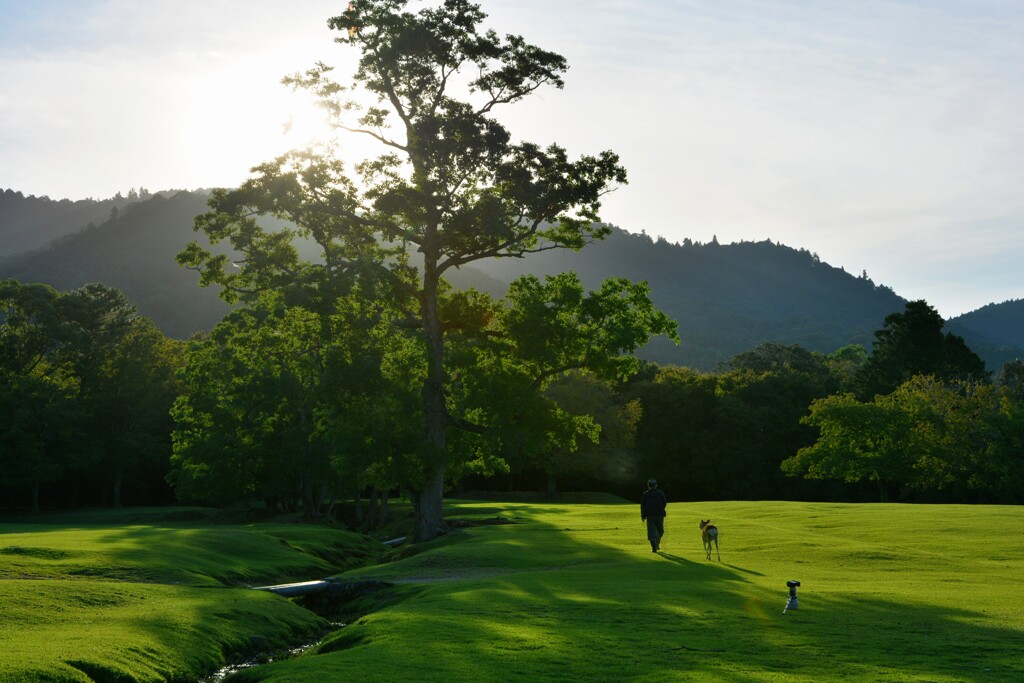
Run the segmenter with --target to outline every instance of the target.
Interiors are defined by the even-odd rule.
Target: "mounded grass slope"
[[[220,525],[175,519],[191,516],[178,508],[161,515],[159,511],[111,513],[44,519],[42,523],[0,523],[0,681],[191,681],[234,658],[281,646],[318,633],[326,623],[314,614],[278,596],[238,586],[318,578],[377,556],[383,546],[361,536],[320,526],[278,524]]]
[[[450,515],[513,518],[520,524],[470,528],[421,551],[400,550],[394,563],[351,571],[346,576],[392,580],[398,585],[381,595],[381,607],[325,639],[316,653],[245,671],[230,680],[254,681],[397,680],[493,681],[994,681],[1020,680],[1024,669],[1024,509],[1011,507],[871,505],[735,502],[670,505],[662,555],[651,554],[635,504],[581,504],[463,503],[454,505]],[[722,562],[705,560],[697,529],[698,519],[710,517],[720,527]],[[789,578],[801,581],[799,610],[783,615]]]

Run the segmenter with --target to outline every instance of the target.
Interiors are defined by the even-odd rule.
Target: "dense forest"
[[[415,540],[428,540],[445,531],[442,496],[453,488],[527,488],[555,496],[567,487],[633,492],[638,481],[655,474],[673,500],[747,498],[1021,503],[1024,492],[1024,366],[1017,354],[1019,327],[998,324],[1001,314],[1020,315],[1014,301],[957,320],[1008,361],[992,367],[924,301],[904,301],[888,288],[824,264],[812,253],[772,243],[674,244],[624,232],[599,221],[600,198],[627,178],[617,155],[609,150],[572,159],[563,148],[516,141],[491,112],[562,81],[566,60],[516,38],[478,31],[480,8],[461,2],[398,17],[389,3],[355,2],[329,24],[362,58],[352,83],[382,104],[358,113],[324,64],[285,80],[322,100],[339,130],[368,135],[383,146],[380,158],[357,166],[358,184],[330,149],[295,150],[262,164],[237,188],[64,203],[4,192],[4,233],[19,237],[0,269],[0,489],[6,509],[164,502],[171,492],[180,500],[331,517],[340,499],[367,493],[381,502],[398,490],[412,502]],[[472,66],[469,92],[455,92],[450,65]],[[54,239],[42,250],[26,234]]]
[[[166,337],[118,291],[98,284],[67,292],[9,280],[0,285],[0,411],[0,489],[5,510],[104,505],[168,503],[176,497],[185,501],[331,514],[336,501],[356,495],[387,496],[415,477],[417,345],[349,307],[339,315],[333,343],[326,349],[315,316],[274,299],[239,308],[213,329],[185,344]],[[795,345],[765,344],[736,356],[715,372],[644,363],[617,377],[608,371],[563,373],[540,392],[530,389],[531,358],[502,344],[487,352],[486,372],[473,371],[462,356],[462,401],[478,406],[472,415],[489,428],[453,441],[463,463],[450,474],[458,490],[533,490],[556,496],[560,490],[602,489],[630,495],[639,480],[654,472],[674,500],[728,499],[875,500],[1019,503],[1024,486],[1024,365],[1018,359],[990,377],[981,362],[924,302],[912,302],[875,332],[872,353],[853,345],[825,355]],[[534,279],[503,312],[503,324],[513,331],[533,302],[576,289],[571,278],[546,288]],[[559,329],[555,322],[530,318],[526,328]],[[513,369],[494,366],[517,352],[521,365]]]

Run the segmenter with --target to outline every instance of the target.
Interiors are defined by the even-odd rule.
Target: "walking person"
[[[659,552],[661,539],[664,534],[664,519],[666,515],[667,500],[665,494],[657,488],[657,481],[653,478],[648,480],[648,488],[641,497],[641,519],[646,522],[648,538],[653,552]]]

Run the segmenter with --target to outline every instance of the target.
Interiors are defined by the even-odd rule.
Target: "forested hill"
[[[997,303],[989,304],[981,308],[949,320],[947,326],[948,331],[963,337],[969,346],[984,358],[989,369],[997,372],[1004,363],[1017,359],[1024,359],[1024,298]]]
[[[875,285],[865,277],[856,277],[820,261],[811,253],[766,241],[723,245],[714,241],[708,244],[690,243],[675,245],[661,239],[655,241],[644,235],[615,230],[608,239],[589,246],[580,252],[549,251],[524,259],[506,259],[481,266],[489,274],[506,281],[523,272],[539,274],[575,269],[589,286],[614,275],[650,282],[654,302],[677,321],[683,342],[678,348],[663,339],[656,339],[643,354],[651,360],[707,369],[763,342],[795,343],[811,350],[830,352],[850,343],[860,343],[870,348],[874,331],[881,327],[886,315],[903,309],[905,301],[888,288]]]
[[[43,249],[0,260],[0,278],[13,277],[23,282],[43,282],[62,290],[73,289],[90,282],[100,282],[120,289],[138,306],[141,313],[154,320],[167,335],[184,339],[199,330],[209,329],[227,313],[228,306],[220,301],[214,288],[199,289],[197,274],[177,266],[175,256],[189,241],[200,238],[192,230],[194,217],[206,210],[207,194],[198,192],[180,192],[170,197],[156,195],[146,200],[129,203],[101,224],[82,227],[59,238]]]
[[[678,347],[659,338],[640,354],[651,360],[706,369],[769,340],[829,353],[851,342],[870,346],[886,315],[902,310],[905,302],[889,289],[819,261],[812,253],[769,242],[728,244],[674,244],[615,229],[610,237],[577,253],[561,250],[540,253],[527,258],[494,260],[451,274],[456,287],[474,286],[499,296],[510,279],[525,273],[540,274],[576,270],[589,286],[615,275],[650,282],[653,301],[678,321],[683,343]],[[8,250],[7,236],[41,232],[48,235],[64,235],[44,248],[0,259],[0,277],[14,277],[25,282],[44,282],[67,290],[95,280],[121,289],[169,335],[185,339],[195,331],[212,327],[228,311],[213,289],[199,289],[196,274],[178,267],[173,257],[191,240],[199,238],[192,228],[194,216],[206,210],[207,193],[190,192],[99,202],[73,202],[30,198],[8,191],[0,221],[0,233]],[[976,313],[981,336],[1001,341],[999,330],[1007,329],[998,309],[992,317],[985,307]],[[959,327],[950,329],[970,340],[975,321],[970,314],[957,319]],[[91,210],[104,211],[100,220],[83,221]],[[39,242],[39,234],[12,244]],[[1024,312],[1015,313],[1019,325],[1024,326]],[[998,368],[983,351],[979,350],[994,371]],[[1004,340],[1004,346],[1019,346],[1013,339]]]
[[[100,200],[87,199],[75,201],[67,199],[53,200],[48,197],[25,196],[21,192],[7,189],[0,191],[0,258],[41,248],[52,240],[87,226],[104,222],[131,202],[139,199],[139,194],[133,190],[131,198],[118,195],[110,199]]]

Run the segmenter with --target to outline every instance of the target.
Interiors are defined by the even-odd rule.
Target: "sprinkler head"
[[[796,588],[802,584],[798,581],[794,580],[789,580],[786,584],[789,589],[789,595],[783,613],[784,615],[790,609],[795,610],[799,609],[799,605],[797,595]]]

